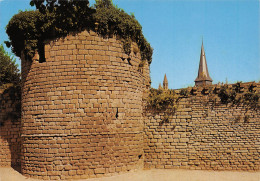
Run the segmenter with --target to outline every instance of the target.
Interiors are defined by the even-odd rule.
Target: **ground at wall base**
[[[177,169],[179,170],[167,169],[168,170],[162,169],[152,169],[150,170],[145,170],[133,171],[109,177],[97,178],[81,180],[76,180],[79,181],[134,181],[191,181],[260,181],[260,172],[249,172],[227,171],[222,171],[188,170],[183,170]],[[16,171],[9,167],[0,167],[0,181],[11,181],[15,180],[24,181],[40,181],[42,180],[31,179],[27,178]]]

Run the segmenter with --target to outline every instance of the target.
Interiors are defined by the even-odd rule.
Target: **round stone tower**
[[[122,40],[115,38],[104,38],[91,31],[85,31],[45,43],[45,62],[38,61],[37,55],[32,62],[22,56],[22,164],[22,173],[27,176],[40,179],[66,179],[87,178],[142,168],[143,162],[143,104],[142,100],[145,92],[150,86],[149,66],[147,62],[142,62],[140,52],[136,43],[132,43],[130,56],[124,53]]]

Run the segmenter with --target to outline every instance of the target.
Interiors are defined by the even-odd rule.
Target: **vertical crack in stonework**
[[[115,115],[115,116],[117,120],[119,116],[118,113],[118,107]]]

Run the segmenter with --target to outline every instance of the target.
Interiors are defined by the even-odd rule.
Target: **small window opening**
[[[41,63],[46,62],[45,53],[45,48],[43,47],[45,47],[43,43],[39,43],[38,47],[39,59],[39,63]]]

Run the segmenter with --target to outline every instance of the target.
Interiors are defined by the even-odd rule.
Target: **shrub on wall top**
[[[234,86],[230,88],[226,85],[225,85],[221,87],[219,92],[218,95],[222,103],[226,104],[230,103],[234,104],[238,104],[242,103],[243,104],[248,105],[253,108],[258,108],[259,106],[259,101],[260,93],[253,90],[250,88],[254,85],[249,86],[249,88],[245,90],[241,83],[242,82],[237,82],[237,83],[233,85]]]
[[[56,0],[32,0],[30,4],[36,7],[37,11],[29,11],[21,12],[14,16],[7,25],[6,31],[9,37],[10,41],[6,42],[7,46],[12,46],[12,50],[17,56],[21,57],[21,51],[24,51],[25,55],[30,59],[34,56],[34,52],[42,49],[44,40],[57,38],[68,35],[70,32],[81,31],[86,29],[95,31],[103,36],[108,36],[112,34],[118,35],[124,39],[127,40],[136,42],[140,48],[142,59],[151,63],[153,50],[150,45],[144,37],[142,33],[142,28],[133,15],[129,15],[122,10],[113,5],[111,0],[98,0],[94,8],[89,7],[89,1],[84,1],[66,0],[62,1]]]
[[[167,111],[173,112],[176,110],[177,106],[178,98],[179,98],[173,90],[169,90],[157,89],[151,88],[150,91],[150,93],[147,100],[147,104],[148,108],[150,108],[157,111],[164,111],[169,110]]]

